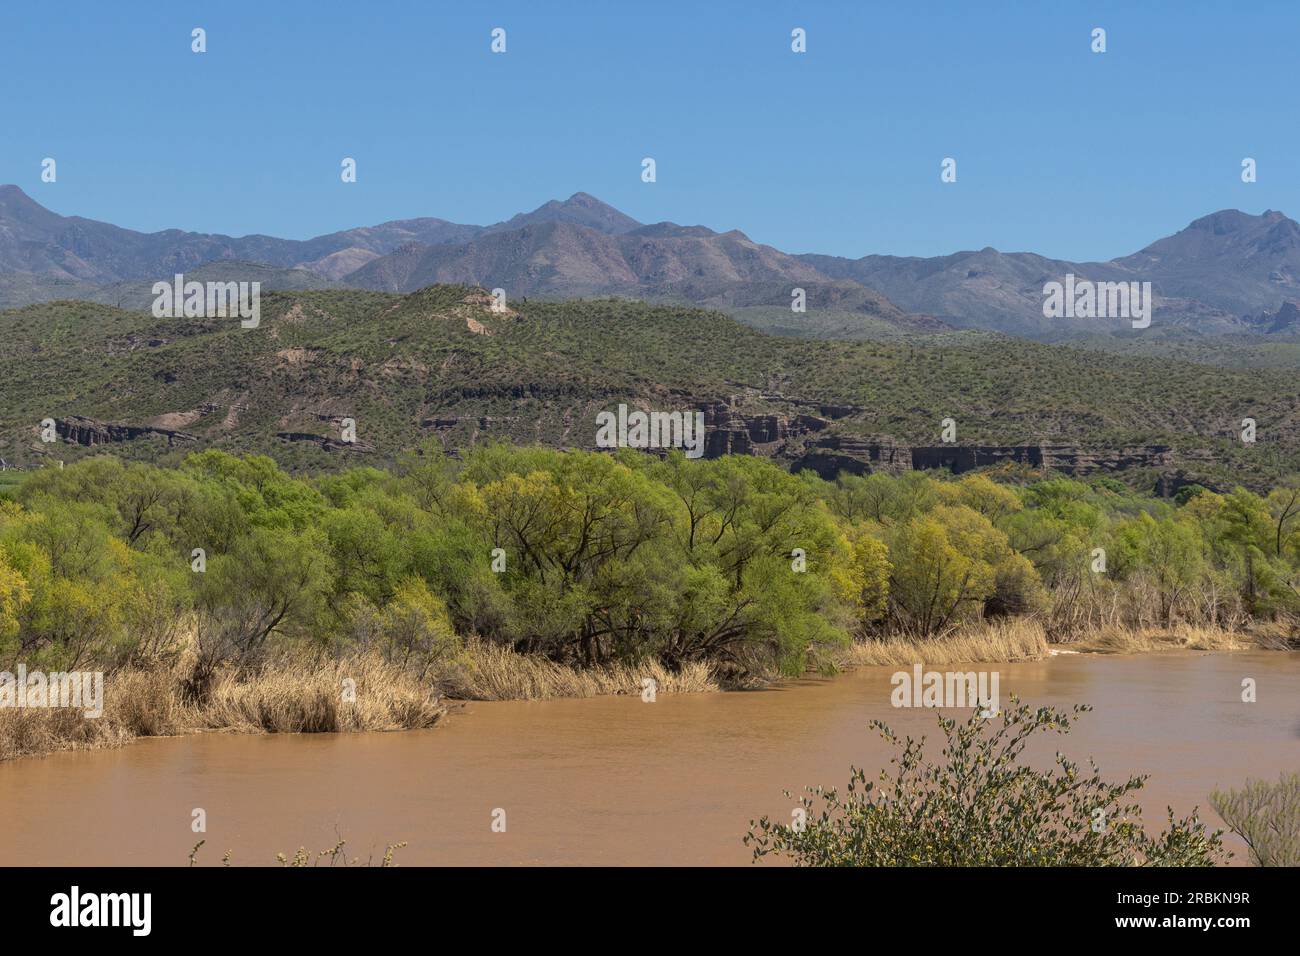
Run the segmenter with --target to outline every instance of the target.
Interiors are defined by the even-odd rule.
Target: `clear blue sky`
[[[229,0],[206,2],[6,3],[0,35],[0,175],[54,210],[148,231],[166,228],[298,238],[391,219],[426,215],[486,224],[582,189],[641,219],[734,228],[790,252],[932,255],[989,245],[1074,259],[1121,256],[1218,208],[1277,209],[1300,218],[1300,118],[1295,113],[1300,4],[1289,2],[970,3],[570,2],[519,3]],[[40,161],[49,155],[58,161],[58,183],[40,183]],[[358,159],[358,183],[340,183],[340,160]],[[208,53],[190,53],[190,30],[207,28]],[[507,29],[507,54],[489,53],[490,30]],[[958,159],[958,183],[940,183],[940,161]],[[1108,31],[1108,53],[1090,53],[1090,30]],[[1258,160],[1259,182],[1239,181],[1244,156]],[[658,183],[639,180],[643,156],[657,159]],[[808,31],[808,53],[790,52],[790,30]]]

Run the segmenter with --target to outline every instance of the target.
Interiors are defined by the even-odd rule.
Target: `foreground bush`
[[[1104,782],[1092,761],[1088,774],[1058,752],[1053,770],[1039,771],[1023,760],[1028,739],[1041,732],[1067,733],[1078,714],[1091,708],[1076,705],[1071,715],[1048,707],[1034,709],[1013,699],[1001,718],[982,719],[977,709],[964,724],[940,716],[939,724],[946,738],[940,763],[924,762],[924,740],[900,739],[880,720],[871,723],[900,753],[890,761],[894,772],[882,771],[878,786],[856,767],[844,792],[820,787],[809,788],[799,804],[807,819],[784,824],[764,818],[752,823],[744,844],[753,847],[755,861],[766,856],[786,856],[802,866],[1212,866],[1222,852],[1220,832],[1208,832],[1195,815],[1176,821],[1170,808],[1168,829],[1153,838],[1142,828],[1140,808],[1129,799],[1146,782],[1143,776],[1118,784]]]
[[[1260,780],[1249,780],[1241,790],[1215,791],[1211,796],[1211,803],[1227,824],[1248,846],[1252,862],[1259,866],[1300,866],[1300,773],[1284,773],[1276,784]]]
[[[276,861],[282,868],[349,867],[371,867],[388,868],[397,866],[393,861],[394,851],[408,846],[405,841],[386,846],[384,853],[379,862],[375,862],[373,854],[363,863],[359,857],[349,858],[345,851],[346,841],[341,839],[333,846],[322,850],[314,856],[301,845],[290,859],[284,852],[276,854]],[[188,854],[189,867],[197,866],[197,853],[205,844],[207,840],[200,840]],[[227,851],[221,861],[223,866],[231,866],[232,852]]]

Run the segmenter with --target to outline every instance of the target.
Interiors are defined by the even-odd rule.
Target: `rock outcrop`
[[[1300,309],[1296,302],[1287,300],[1283,302],[1276,312],[1262,312],[1248,321],[1254,326],[1254,330],[1266,334],[1277,334],[1281,333],[1292,334],[1300,330]]]
[[[742,414],[728,402],[716,401],[703,406],[706,433],[705,456],[711,458],[727,454],[754,454],[775,455],[778,445],[794,438],[821,431],[831,425],[828,419],[798,412],[790,415],[772,413]]]
[[[324,450],[329,451],[350,451],[368,453],[374,450],[373,445],[356,441],[350,442],[327,436],[304,432],[290,432],[284,431],[276,433],[276,437],[284,441],[314,443]]]
[[[812,442],[792,463],[793,469],[811,468],[826,479],[832,479],[842,470],[856,475],[879,471],[897,474],[909,470],[943,469],[958,474],[981,468],[1009,463],[1081,477],[1099,473],[1112,473],[1137,468],[1169,469],[1173,464],[1170,447],[1162,445],[1130,446],[1105,450],[1093,450],[1059,444],[907,446],[890,441],[875,442],[836,435]]]
[[[156,435],[166,438],[169,446],[179,442],[197,442],[199,437],[181,431],[160,427],[102,422],[80,416],[71,416],[54,420],[56,432],[64,440],[85,446],[93,446],[128,441],[138,438]]]

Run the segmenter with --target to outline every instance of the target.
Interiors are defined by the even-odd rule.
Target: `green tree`
[[[271,637],[276,634],[305,636],[317,617],[332,580],[328,545],[319,531],[292,532],[282,529],[258,528],[239,540],[230,553],[210,557],[205,574],[197,575],[197,659],[187,689],[191,695],[202,697],[212,676],[221,664],[247,665],[255,662]]]
[[[907,626],[924,635],[940,632],[962,616],[981,608],[984,601],[995,593],[999,567],[1006,564],[1011,574],[1014,557],[1005,535],[995,529],[985,517],[964,506],[939,506],[926,515],[914,518],[895,529],[889,538],[891,573],[890,594],[896,616]]]
[[[1149,577],[1158,594],[1160,623],[1167,627],[1179,601],[1198,580],[1203,567],[1201,540],[1196,528],[1189,523],[1168,517],[1154,518],[1149,514],[1144,513],[1119,527],[1118,538],[1122,552],[1144,574]]]

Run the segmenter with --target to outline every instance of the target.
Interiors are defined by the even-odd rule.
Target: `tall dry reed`
[[[467,663],[442,677],[448,696],[466,700],[536,700],[566,697],[582,698],[606,695],[641,693],[644,679],[653,679],[658,693],[691,693],[717,691],[719,685],[709,666],[701,663],[686,664],[679,672],[672,672],[654,660],[639,665],[617,664],[581,669],[559,664],[542,657],[521,654],[488,642],[473,640],[467,646]]]
[[[93,749],[120,745],[138,737],[167,736],[214,730],[240,732],[308,732],[381,731],[433,727],[448,711],[431,686],[422,684],[401,668],[371,653],[334,659],[315,653],[278,654],[255,669],[224,669],[217,672],[205,698],[187,702],[182,691],[188,671],[185,661],[166,666],[124,668],[105,676],[104,713],[98,718],[87,718],[83,711],[64,708],[0,709],[0,759],[74,749]]]
[[[212,731],[286,733],[383,731],[434,727],[448,713],[444,697],[468,700],[526,700],[641,693],[645,677],[654,680],[658,693],[687,693],[719,690],[709,666],[693,663],[674,673],[655,661],[640,665],[618,665],[582,670],[472,639],[462,655],[435,667],[424,679],[373,651],[352,652],[336,658],[321,651],[302,649],[280,651],[253,667],[226,667],[215,672],[201,700],[187,700],[183,690],[193,662],[189,653],[169,665],[127,667],[106,675],[103,716],[88,719],[81,710],[0,708],[0,760],[57,751],[118,746],[136,738]]]
[[[1005,663],[1043,658],[1048,652],[1048,642],[1042,624],[1030,617],[984,622],[961,629],[947,636],[920,638],[896,637],[855,642],[841,657],[840,665],[848,668],[873,665],[910,666],[917,662],[936,665],[967,663]]]

